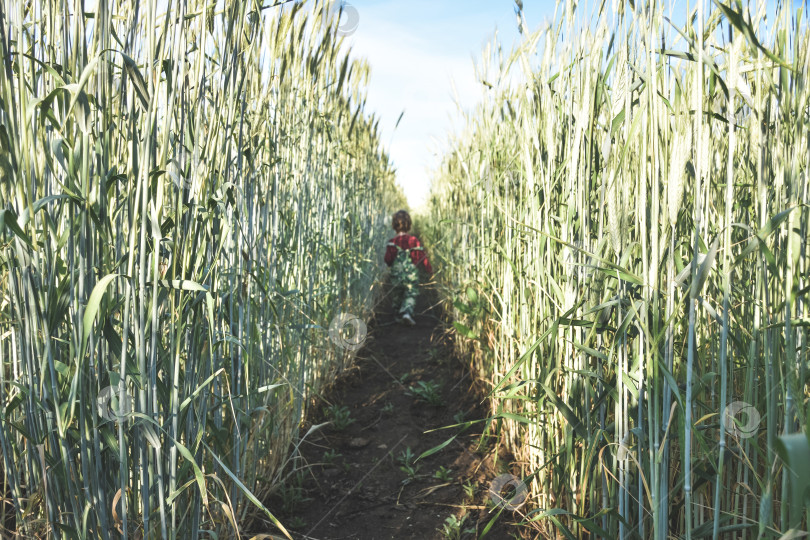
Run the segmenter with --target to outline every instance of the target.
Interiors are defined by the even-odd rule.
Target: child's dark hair
[[[397,232],[407,232],[411,229],[412,221],[410,216],[406,210],[400,210],[393,215],[392,220],[392,225],[393,229]]]

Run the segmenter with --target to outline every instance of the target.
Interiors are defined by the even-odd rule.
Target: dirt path
[[[436,309],[424,309],[428,301],[422,296],[414,328],[398,325],[390,311],[379,311],[369,326],[369,335],[353,369],[347,370],[325,394],[320,409],[309,421],[313,424],[332,420],[333,424],[312,434],[301,446],[302,469],[272,504],[296,538],[324,540],[351,539],[391,539],[478,538],[497,512],[488,501],[491,481],[509,469],[508,460],[500,457],[496,460],[490,444],[481,443],[482,423],[477,423],[438,453],[416,461],[417,456],[449,439],[459,429],[430,430],[485,417],[473,392],[470,374],[451,354],[447,336],[442,334]],[[508,523],[516,521],[511,512],[503,511],[486,537],[496,539],[516,537]]]

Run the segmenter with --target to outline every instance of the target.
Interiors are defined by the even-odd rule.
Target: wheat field
[[[691,1],[684,6],[652,0],[648,2],[559,2],[552,23],[531,32],[516,1],[523,41],[511,50],[489,45],[476,69],[485,94],[479,106],[464,117],[465,128],[450,136],[450,148],[436,173],[426,217],[431,223],[430,238],[440,256],[442,289],[459,338],[457,346],[487,385],[491,430],[513,453],[531,490],[533,507],[520,518],[528,530],[547,538],[776,538],[808,527],[804,492],[810,480],[808,438],[808,259],[809,67],[806,5]]]
[[[323,385],[352,362],[356,349],[334,338],[335,326],[370,317],[381,290],[380,249],[389,235],[385,217],[406,205],[375,116],[365,108],[370,66],[351,57],[334,3],[323,1],[24,1],[0,3],[0,446],[3,455],[0,535],[24,538],[241,538],[258,529],[292,537],[264,502],[290,478],[305,431],[302,422]],[[548,538],[798,538],[810,526],[810,398],[808,363],[810,96],[807,4],[722,2],[558,2],[548,25],[531,30],[518,0],[514,3],[522,40],[512,49],[490,44],[476,66],[484,97],[453,134],[435,176],[419,229],[437,269],[438,292],[455,335],[455,349],[487,390],[488,430],[514,457],[532,497],[516,516],[526,536]]]
[[[262,502],[288,475],[303,415],[322,382],[345,365],[353,353],[328,340],[327,327],[342,312],[367,317],[375,296],[378,245],[385,240],[384,216],[404,204],[373,116],[364,109],[368,65],[349,58],[334,9],[324,2],[173,2],[100,0],[88,11],[83,3],[32,0],[0,4],[0,269],[0,438],[5,496],[0,523],[27,538],[237,538],[247,526],[289,534]]]

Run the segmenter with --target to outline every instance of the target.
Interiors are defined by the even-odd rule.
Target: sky
[[[458,106],[471,110],[482,96],[482,85],[476,81],[474,67],[487,43],[497,36],[507,51],[519,37],[514,0],[346,0],[340,27],[354,56],[366,58],[371,68],[366,108],[379,117],[383,141],[397,171],[397,179],[413,211],[426,201],[430,184],[430,172],[437,167],[447,145],[448,134],[459,124]],[[531,31],[554,18],[554,0],[524,0],[524,12]],[[404,110],[402,118],[395,130],[398,118]]]

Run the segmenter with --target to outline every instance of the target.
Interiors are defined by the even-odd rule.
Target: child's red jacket
[[[402,235],[398,235],[388,241],[394,243],[402,249],[412,249],[418,247],[422,247],[420,241],[414,236],[406,234]],[[418,268],[420,264],[424,264],[424,269],[430,274],[434,273],[428,260],[427,256],[423,250],[412,250],[410,254],[412,262]],[[387,248],[384,260],[388,266],[391,266],[396,258],[398,251],[396,247],[389,245]]]

